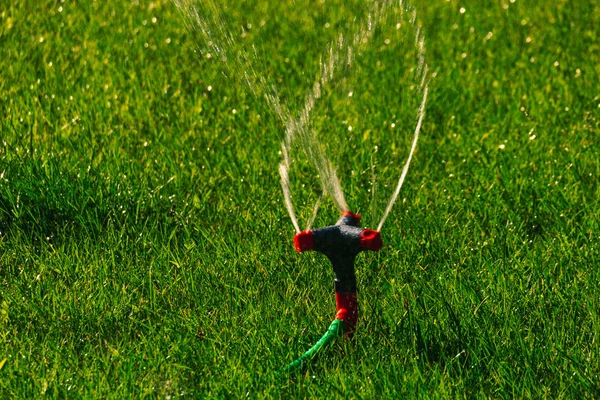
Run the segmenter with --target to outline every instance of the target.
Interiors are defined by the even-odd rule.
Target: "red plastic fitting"
[[[358,308],[357,293],[355,292],[344,293],[336,292],[336,319],[343,320],[345,324],[346,334],[348,336],[352,336],[358,319]]]
[[[312,231],[304,231],[297,233],[294,237],[294,243],[296,251],[300,253],[304,251],[311,250],[314,248],[314,239]]]
[[[380,232],[378,231],[368,229],[364,229],[360,234],[359,239],[359,247],[364,250],[379,251],[381,248],[383,243],[382,241]]]
[[[361,217],[359,214],[354,213],[350,211],[344,211],[341,216],[343,217],[346,216],[351,216],[356,220],[357,224],[360,223]]]

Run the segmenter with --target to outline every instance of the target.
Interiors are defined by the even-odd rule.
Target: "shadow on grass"
[[[139,225],[150,219],[155,224],[171,225],[174,221],[173,207],[170,203],[156,204],[143,201],[149,195],[144,192],[146,186],[141,182],[133,182],[119,179],[120,173],[110,177],[106,173],[91,171],[68,171],[57,166],[58,162],[37,163],[30,162],[8,165],[4,173],[9,182],[0,186],[0,236],[17,236],[34,245],[44,242],[58,244],[66,240],[70,241],[85,237],[93,239],[110,229],[119,232],[123,227]]]

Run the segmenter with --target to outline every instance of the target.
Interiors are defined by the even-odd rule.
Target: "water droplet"
[[[461,7],[459,11],[460,11],[461,14],[464,14],[466,11],[467,10],[463,7]]]

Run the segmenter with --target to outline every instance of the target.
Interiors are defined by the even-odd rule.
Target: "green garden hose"
[[[319,341],[303,354],[283,369],[282,372],[293,372],[302,368],[305,362],[311,361],[322,349],[334,341],[337,337],[342,335],[345,332],[344,321],[336,318],[331,324],[323,336],[319,340]]]
[[[360,216],[351,212],[345,211],[335,225],[313,230],[309,230],[297,233],[294,238],[295,249],[299,252],[314,250],[326,255],[332,264],[335,276],[336,306],[337,312],[336,317],[319,341],[297,359],[284,368],[281,372],[292,372],[302,368],[306,362],[312,360],[320,351],[337,337],[345,333],[347,337],[352,335],[358,318],[358,305],[354,261],[359,252],[365,250],[378,251],[382,246],[382,240],[379,232],[359,227]]]

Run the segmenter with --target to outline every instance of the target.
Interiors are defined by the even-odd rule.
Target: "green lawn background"
[[[598,333],[600,312],[598,145],[600,130],[600,7],[593,1],[437,1],[415,5],[426,42],[431,77],[429,99],[421,140],[400,199],[383,230],[385,245],[380,253],[361,256],[358,265],[361,308],[360,328],[352,342],[339,341],[301,375],[277,376],[273,373],[313,344],[333,317],[332,271],[322,257],[295,254],[291,241],[293,230],[282,201],[277,171],[282,127],[265,106],[234,80],[223,78],[219,64],[198,60],[196,43],[170,1],[65,1],[2,2],[0,13],[0,398],[62,397],[70,398],[211,397],[479,397],[592,398],[600,396]],[[299,2],[249,10],[247,2],[227,2],[233,23],[260,25],[259,15],[284,26],[287,20],[318,20],[320,10],[335,18],[340,2]],[[308,24],[304,33],[315,37],[311,48],[298,41],[283,49],[296,62],[315,56],[328,37],[319,37]],[[365,188],[342,180],[350,199],[364,211]],[[268,68],[283,68],[271,41],[265,47]],[[303,92],[303,79],[291,71],[289,90]],[[336,213],[326,204],[317,223],[332,223]],[[366,163],[372,150],[358,145],[357,156]],[[341,175],[348,176],[351,165],[341,164]],[[373,106],[386,108],[373,96]]]

